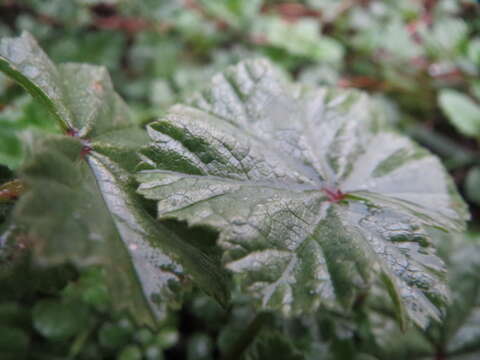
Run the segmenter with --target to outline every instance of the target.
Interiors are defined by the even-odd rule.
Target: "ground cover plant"
[[[339,1],[311,0],[302,2],[213,0],[167,2],[10,0],[0,4],[0,253],[0,359],[476,359],[480,354],[479,303],[480,299],[478,214],[480,177],[478,147],[480,137],[478,5],[472,1]]]

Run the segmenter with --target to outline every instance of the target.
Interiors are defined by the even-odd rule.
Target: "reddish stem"
[[[87,155],[92,151],[92,148],[89,146],[88,145],[84,145],[82,148],[81,153],[80,151],[80,156],[83,158]]]
[[[0,186],[0,202],[4,201],[8,201],[17,199],[19,196],[25,192],[25,187],[23,183],[19,180],[14,180]]]
[[[66,133],[67,136],[73,137],[77,137],[78,135],[78,134],[77,130],[73,129],[69,128],[71,129],[67,129],[65,133]]]
[[[337,189],[323,188],[322,190],[326,195],[329,201],[332,202],[336,203],[344,199],[345,198],[345,194],[339,189]]]

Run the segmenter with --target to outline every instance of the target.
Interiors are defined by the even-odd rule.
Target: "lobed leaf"
[[[304,88],[285,82],[270,64],[261,60],[243,62],[214,77],[209,88],[193,97],[189,105],[175,105],[167,115],[149,126],[151,145],[141,152],[145,158],[136,179],[141,183],[138,192],[147,198],[156,200],[159,220],[173,218],[186,221],[192,226],[207,226],[219,231],[218,243],[224,251],[223,260],[245,289],[254,295],[263,307],[281,309],[287,313],[300,313],[313,311],[324,304],[349,308],[371,288],[389,293],[402,324],[408,317],[423,327],[430,318],[439,319],[439,307],[446,302],[448,295],[443,279],[444,266],[431,245],[429,229],[462,230],[468,215],[466,208],[438,159],[406,138],[386,129],[367,96],[357,91]]]
[[[184,284],[190,273],[204,289],[222,302],[227,302],[226,277],[213,258],[196,248],[153,220],[134,190],[129,172],[138,162],[137,148],[146,142],[146,133],[134,123],[125,104],[115,91],[105,68],[86,64],[67,64],[55,66],[28,33],[24,33],[18,38],[3,38],[0,43],[0,68],[22,85],[50,109],[70,137],[62,136],[51,136],[44,139],[33,138],[29,140],[31,148],[29,159],[21,171],[30,191],[22,197],[16,209],[17,221],[25,224],[35,242],[34,250],[39,261],[49,265],[69,261],[79,265],[100,264],[106,266],[114,299],[119,307],[128,307],[140,323],[154,324],[155,315],[160,316],[166,305],[165,300]]]

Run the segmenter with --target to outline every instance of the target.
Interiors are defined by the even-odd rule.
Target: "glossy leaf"
[[[157,200],[158,219],[174,218],[187,221],[191,226],[202,225],[216,229],[220,233],[218,243],[224,249],[223,262],[236,275],[242,286],[255,296],[261,305],[268,308],[280,308],[287,313],[309,312],[324,304],[350,306],[370,288],[384,289],[390,296],[402,321],[409,317],[421,326],[440,315],[437,306],[446,303],[447,292],[443,279],[444,266],[432,248],[428,229],[434,227],[450,230],[461,230],[469,214],[438,159],[406,138],[384,128],[382,121],[366,95],[355,91],[304,88],[286,83],[270,64],[260,59],[241,63],[214,77],[209,88],[192,99],[189,105],[175,105],[164,118],[151,124],[148,130],[153,143],[143,151],[144,161],[137,179],[141,184],[138,191],[147,198]]]
[[[184,267],[204,289],[222,302],[226,302],[225,276],[210,257],[176,236],[173,232],[156,224],[132,190],[132,180],[128,172],[138,163],[138,157],[135,150],[146,141],[146,134],[133,121],[125,104],[114,90],[106,68],[82,64],[67,64],[55,66],[28,33],[24,33],[18,38],[5,38],[0,43],[0,69],[16,80],[50,109],[70,137],[56,136],[30,139],[30,157],[21,171],[30,191],[22,198],[16,209],[17,221],[25,224],[31,236],[37,239],[35,249],[38,260],[46,264],[53,264],[71,261],[79,265],[100,264],[106,266],[116,304],[129,308],[141,323],[153,324],[154,314],[160,315],[165,308],[164,298],[171,294],[173,288],[180,289],[185,278]]]
[[[452,359],[461,359],[466,358],[474,359],[480,356],[480,280],[479,276],[480,272],[480,239],[478,235],[457,239],[450,250],[448,262],[450,273],[450,285],[452,289],[453,297],[453,303],[448,309],[446,319],[443,326],[431,329],[431,334],[441,334],[436,338],[437,346],[444,346]],[[438,329],[440,327],[440,331],[434,331]]]
[[[111,80],[106,69],[101,66],[68,63],[57,66],[49,59],[30,34],[25,32],[18,38],[3,38],[0,43],[0,69],[19,83],[50,110],[62,127],[72,135],[88,141],[93,148],[97,145],[105,152],[110,154],[116,152],[119,156],[130,154],[139,145],[144,143],[145,137],[129,115],[129,110],[124,102],[114,90]],[[133,155],[128,155],[126,161],[127,166],[131,164]]]
[[[443,323],[433,323],[424,332],[417,329],[410,329],[406,332],[401,332],[393,326],[392,320],[384,316],[372,315],[376,318],[374,326],[375,339],[379,347],[376,351],[381,359],[431,359],[442,358],[455,360],[476,359],[480,356],[480,283],[479,279],[480,263],[480,237],[476,236],[457,236],[452,239],[440,235],[437,242],[448,265],[449,271],[449,284],[452,291],[452,301],[446,309]]]
[[[152,324],[152,318],[147,301],[155,310],[160,307],[154,303],[154,294],[160,292],[167,293],[169,282],[178,282],[183,269],[154,246],[152,241],[159,239],[156,232],[147,232],[141,212],[128,203],[128,198],[120,197],[128,192],[126,184],[112,181],[117,176],[125,178],[125,174],[119,169],[114,173],[108,173],[96,160],[95,164],[107,174],[98,183],[86,162],[80,159],[81,143],[75,139],[60,136],[43,139],[33,139],[31,147],[35,152],[22,168],[22,176],[30,190],[20,200],[15,210],[17,221],[27,225],[31,237],[35,239],[35,260],[46,265],[60,264],[66,261],[71,261],[80,266],[99,264],[106,266],[107,280],[118,308],[129,308],[140,322]],[[110,192],[102,194],[100,186],[110,179]]]

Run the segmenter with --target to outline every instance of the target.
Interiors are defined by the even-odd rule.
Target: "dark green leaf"
[[[480,272],[480,239],[477,233],[476,236],[457,239],[457,243],[450,249],[451,252],[448,263],[451,270],[450,275],[450,280],[453,296],[453,303],[448,309],[445,323],[440,333],[441,335],[437,341],[440,345],[446,340],[446,347],[451,355],[458,355],[461,360],[461,354],[473,356],[472,359],[480,354],[480,280],[479,276]],[[437,332],[432,331],[433,335]]]
[[[291,342],[280,333],[267,333],[258,337],[248,350],[244,359],[251,360],[274,359],[283,360],[301,360],[305,358],[300,352],[296,350]]]
[[[104,323],[99,331],[99,343],[103,346],[111,349],[120,348],[126,345],[131,337],[131,331],[123,327],[118,324],[108,323]]]
[[[48,107],[71,137],[52,136],[41,140],[34,138],[30,140],[30,157],[21,171],[30,190],[21,200],[16,210],[17,221],[25,224],[32,238],[38,239],[35,243],[36,260],[48,265],[71,261],[79,265],[101,264],[106,267],[108,280],[117,306],[129,308],[141,323],[153,324],[151,311],[161,314],[166,306],[163,295],[171,294],[173,288],[181,289],[186,276],[192,275],[205,290],[224,303],[228,297],[224,273],[208,255],[181,240],[168,229],[158,226],[143,207],[142,203],[132,189],[132,180],[128,172],[139,162],[135,149],[146,141],[146,133],[134,123],[125,104],[115,91],[105,68],[82,64],[54,65],[29,34],[24,33],[18,38],[3,38],[0,43],[0,68],[23,86]]]
[[[234,272],[244,288],[256,296],[262,306],[281,309],[288,313],[310,312],[324,304],[342,304],[348,308],[371,287],[382,288],[389,294],[402,322],[408,317],[424,327],[429,318],[439,319],[440,313],[437,306],[445,303],[448,294],[443,279],[444,265],[435,254],[428,231],[432,226],[448,230],[462,230],[469,213],[439,160],[404,137],[386,129],[366,95],[358,92],[303,88],[285,83],[272,67],[264,61],[247,61],[214,77],[210,88],[193,98],[189,106],[175,105],[164,118],[148,127],[152,145],[143,151],[145,159],[137,178],[140,183],[139,192],[147,198],[157,200],[158,218],[187,220],[190,225],[205,225],[220,232],[218,243],[224,250],[223,260],[227,268]]]
[[[7,327],[2,324],[0,327],[0,358],[7,360],[17,360],[25,358],[30,340],[27,334],[23,331],[17,328]]]
[[[43,336],[52,340],[66,340],[77,334],[88,326],[89,314],[89,310],[84,304],[78,303],[65,303],[54,301],[47,300],[37,303],[33,311],[33,321],[35,329]]]

